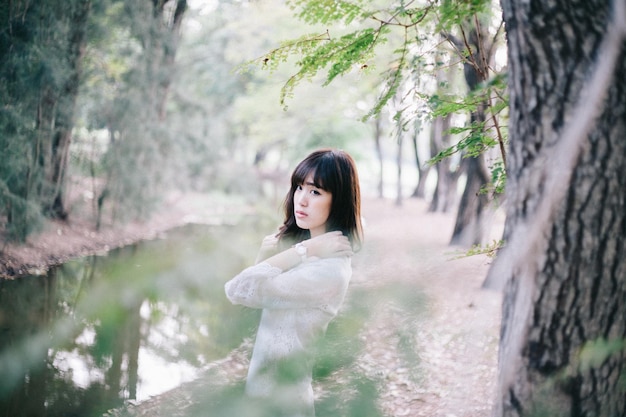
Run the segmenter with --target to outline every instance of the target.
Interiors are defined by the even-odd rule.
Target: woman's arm
[[[300,306],[304,303],[316,302],[327,291],[335,291],[336,281],[338,277],[346,275],[346,271],[341,270],[340,266],[347,262],[330,263],[306,262],[303,268],[293,269],[304,261],[294,248],[289,248],[267,259],[263,262],[248,268],[243,271],[225,285],[227,297],[234,303],[259,308],[271,306],[276,308]],[[302,242],[307,252],[307,258],[345,258],[352,255],[352,250],[348,239],[339,232],[330,232]],[[348,261],[348,279],[351,272]]]
[[[306,257],[328,258],[333,257],[352,256],[353,252],[348,238],[339,231],[335,231],[325,233],[317,237],[306,240],[300,243],[306,248]],[[303,260],[294,247],[292,247],[266,259],[265,262],[272,266],[284,271],[288,270],[300,264]]]
[[[296,308],[316,308],[329,309],[344,297],[351,274],[350,258],[346,257],[336,258],[320,259],[310,262],[306,262],[300,266],[284,272],[264,262],[246,269],[225,285],[226,295],[233,304],[238,304],[253,308],[291,309]]]

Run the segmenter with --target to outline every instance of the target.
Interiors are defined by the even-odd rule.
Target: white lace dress
[[[352,273],[350,257],[310,259],[287,271],[282,271],[264,262],[248,268],[225,284],[226,295],[232,303],[263,310],[246,381],[246,393],[251,397],[267,398],[276,405],[286,404],[293,409],[282,415],[314,417],[313,394],[311,383],[312,355],[318,338],[324,334],[328,324],[336,315],[345,295]]]

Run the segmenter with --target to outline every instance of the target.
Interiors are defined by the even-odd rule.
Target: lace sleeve
[[[234,304],[250,305],[258,294],[258,288],[265,280],[278,275],[282,272],[279,268],[274,267],[264,261],[258,264],[247,268],[225,284],[225,290],[227,298]]]
[[[225,285],[226,294],[231,302],[254,308],[301,308],[314,307],[325,308],[339,300],[343,299],[351,275],[350,258],[332,258],[304,263],[287,271],[282,271],[264,262],[246,269]]]

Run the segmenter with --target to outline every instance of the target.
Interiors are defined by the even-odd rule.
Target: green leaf
[[[619,339],[607,340],[603,338],[598,338],[598,339],[587,341],[582,348],[579,354],[579,369],[584,372],[588,371],[590,369],[599,367],[608,359],[615,354],[618,354],[626,349],[626,339]]]
[[[491,178],[490,182],[483,187],[479,192],[485,194],[490,194],[493,196],[503,194],[506,182],[507,177],[506,172],[503,161],[499,158],[490,168]]]
[[[364,8],[368,3],[365,1],[351,1],[325,0],[292,0],[287,3],[293,9],[301,9],[296,16],[308,24],[327,24],[331,22],[342,22],[349,25],[355,18],[361,18],[367,13]]]
[[[374,29],[366,29],[366,30],[347,35],[342,37],[338,49],[333,55],[333,59],[334,63],[328,73],[327,79],[324,85],[328,85],[336,77],[345,73],[351,69],[355,64],[362,63],[371,55],[373,45],[376,40]]]
[[[326,67],[330,66],[324,85],[328,85],[338,76],[346,73],[357,66],[361,67],[372,54],[374,45],[385,42],[385,38],[381,37],[381,32],[370,28],[344,35],[338,38],[324,38],[320,35],[314,38],[299,41],[297,45],[290,44],[272,51],[272,55],[263,61],[275,61],[279,58],[284,61],[289,54],[305,55],[297,64],[300,69],[286,82],[281,91],[280,101],[283,106],[287,98],[291,96],[296,85],[303,79],[310,79]],[[320,44],[319,40],[325,41]]]
[[[491,0],[469,0],[465,1],[451,0],[444,0],[440,2],[439,9],[439,29],[449,31],[451,28],[463,25],[467,20],[477,14],[482,14],[489,10],[492,5]]]

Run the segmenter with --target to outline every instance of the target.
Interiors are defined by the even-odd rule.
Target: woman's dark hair
[[[331,193],[332,199],[329,217],[327,223],[327,231],[341,231],[350,241],[355,251],[360,248],[362,240],[362,230],[360,210],[360,189],[358,175],[355,163],[351,156],[342,150],[322,149],[313,152],[297,165],[291,177],[291,186],[284,202],[285,221],[278,231],[278,236],[282,246],[288,246],[306,239],[310,238],[310,232],[297,226],[294,214],[294,194],[298,186],[303,184],[307,176],[312,173],[315,186]]]

